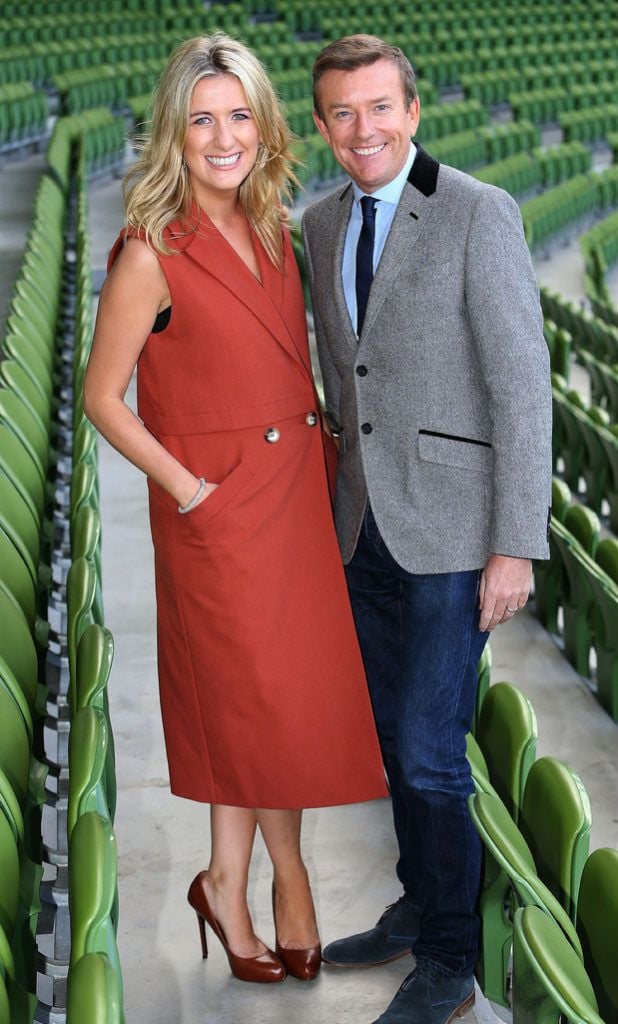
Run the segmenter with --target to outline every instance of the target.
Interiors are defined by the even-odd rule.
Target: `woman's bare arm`
[[[200,481],[162,446],[127,406],[124,399],[135,366],[158,312],[170,303],[168,287],[157,258],[144,242],[132,238],[124,247],[106,280],[101,293],[92,349],[84,380],[83,404],[86,415],[101,433],[120,453],[172,495],[181,507],[187,504],[196,493]],[[204,498],[216,488],[216,484],[207,484]]]

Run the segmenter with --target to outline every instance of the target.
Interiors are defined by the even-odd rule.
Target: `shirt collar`
[[[406,160],[401,170],[393,180],[372,194],[373,198],[380,201],[394,205],[398,204],[406,181],[408,177],[416,155],[416,148],[413,142],[410,142],[410,150]],[[357,205],[365,194],[353,180],[352,185],[354,197],[354,201]]]

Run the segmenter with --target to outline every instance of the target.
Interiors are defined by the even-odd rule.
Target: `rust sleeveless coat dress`
[[[302,289],[287,230],[283,274],[270,262],[256,235],[252,236],[262,279],[261,285],[217,229],[202,215],[198,232],[173,241],[177,254],[159,257],[171,294],[171,320],[163,332],[150,334],[138,362],[138,412],[149,431],[196,475],[220,486],[187,515],[179,515],[174,499],[149,479],[150,518],[155,555],[159,687],[172,793],[199,801],[255,808],[304,808],[362,801],[386,795],[382,763],[331,513],[324,442],[310,366]],[[123,244],[124,230],[111,253],[110,266]],[[170,225],[168,241],[181,230],[181,225]]]

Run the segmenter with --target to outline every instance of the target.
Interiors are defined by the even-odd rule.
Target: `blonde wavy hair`
[[[221,33],[210,36],[200,36],[185,41],[176,48],[155,89],[150,131],[139,139],[140,158],[127,174],[123,184],[126,224],[144,232],[147,243],[156,251],[168,255],[176,252],[165,243],[164,230],[172,222],[189,214],[193,197],[189,174],[183,159],[183,151],[189,127],[190,104],[194,88],[201,79],[224,74],[235,75],[242,85],[257,126],[261,143],[255,165],[240,187],[239,202],[271,260],[279,268],[283,262],[282,225],[288,221],[288,212],[282,201],[290,195],[290,184],[298,184],[292,168],[297,161],[291,151],[292,136],[272,85],[262,64],[245,45]],[[197,224],[187,230],[197,230]]]

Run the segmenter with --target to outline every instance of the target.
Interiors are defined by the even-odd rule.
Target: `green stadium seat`
[[[67,1024],[82,1024],[86,1021],[90,1024],[122,1024],[122,995],[117,976],[108,957],[103,953],[87,953],[74,964],[69,973],[68,985]]]
[[[602,1024],[593,988],[583,963],[557,923],[537,906],[526,906],[516,911],[514,922],[513,961],[513,1004],[516,1008],[516,1018],[519,1024],[560,1024],[561,1020],[573,1024]]]
[[[528,699],[519,688],[508,682],[500,682],[490,686],[481,707],[475,737],[487,763],[492,784],[516,821],[518,820],[527,775],[536,755],[537,725],[533,707]]]
[[[577,929],[581,942],[585,966],[592,983],[599,1009],[605,1024],[617,1024],[618,1020],[618,853],[615,849],[603,848],[593,851],[585,865],[582,875],[578,902]]]
[[[552,757],[546,756],[535,761],[529,770],[523,797],[520,819],[520,829],[533,855],[538,874],[559,902],[574,923],[581,874],[588,855],[592,814],[589,798],[579,776],[568,766]]]

